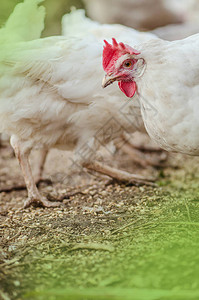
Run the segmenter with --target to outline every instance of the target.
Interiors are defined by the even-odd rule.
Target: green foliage
[[[4,26],[3,25],[13,10],[16,4],[22,1],[18,0],[1,0],[0,3],[0,26]]]
[[[70,11],[71,6],[78,8],[83,8],[84,6],[82,0],[44,0],[43,4],[46,8],[46,27],[43,35],[46,36],[54,35],[62,33],[61,32],[61,19],[64,14]],[[17,3],[24,2],[21,0],[1,0],[0,3],[0,26],[4,25],[7,19],[12,12],[14,8]]]

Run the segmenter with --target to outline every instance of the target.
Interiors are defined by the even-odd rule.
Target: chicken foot
[[[87,169],[95,171],[105,175],[107,175],[112,178],[117,180],[118,181],[129,183],[136,185],[144,185],[155,186],[154,182],[155,180],[151,178],[150,179],[134,174],[129,173],[125,171],[114,168],[106,165],[97,161],[93,161],[95,162],[85,163],[84,162],[83,167],[87,168]]]
[[[25,202],[24,204],[24,208],[26,208],[30,206],[31,205],[47,207],[56,207],[60,205],[60,203],[58,202],[52,202],[41,196],[36,186],[32,173],[28,158],[31,150],[30,148],[26,148],[15,138],[11,138],[11,144],[14,150],[16,156],[19,162],[24,178],[28,193],[28,198]]]
[[[48,150],[44,149],[42,149],[39,154],[38,162],[36,165],[36,170],[34,173],[34,181],[37,186],[41,183],[44,182],[48,184],[52,184],[51,180],[47,178],[47,179],[42,177],[43,172],[46,159],[48,152]],[[19,185],[14,185],[0,188],[0,192],[10,192],[20,190],[24,190],[27,188],[25,182],[23,185],[23,183]],[[14,154],[12,155],[15,155],[14,151],[13,152]]]

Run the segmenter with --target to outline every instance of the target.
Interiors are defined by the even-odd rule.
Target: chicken
[[[125,38],[127,42],[130,36],[139,40],[139,42],[146,41],[146,39],[153,39],[157,37],[149,33],[142,33],[138,31],[132,29],[128,29],[127,27],[116,24],[110,24],[112,25],[105,24],[101,24],[97,22],[93,21],[85,16],[85,11],[82,9],[72,9],[71,13],[65,15],[62,19],[62,34],[66,37],[76,37],[81,38],[90,35],[95,38],[102,44],[105,38],[111,39],[113,34],[119,38]],[[162,162],[166,160],[167,154],[162,152],[158,149],[156,145],[152,145],[152,147],[145,147],[145,150],[149,150],[150,153],[154,151],[158,151],[162,154],[158,157],[151,157],[154,159],[149,158],[138,149],[135,149],[135,146],[131,144],[129,133],[126,137],[125,130],[129,132],[129,128],[125,129],[125,121],[120,125],[124,128],[124,133],[121,137],[114,141],[116,146],[116,149],[118,144],[120,149],[122,143],[122,151],[130,156],[135,162],[144,167],[149,165],[158,166],[163,166]],[[135,131],[133,123],[132,131]],[[146,131],[143,127],[142,132]]]
[[[127,97],[133,97],[137,90],[141,107],[142,116],[147,130],[151,138],[158,143],[159,146],[168,151],[173,151],[191,155],[199,155],[199,137],[198,133],[199,127],[199,121],[198,117],[199,107],[199,62],[197,53],[199,49],[199,33],[186,39],[170,42],[157,39],[135,46],[135,49],[131,47],[134,43],[132,41],[131,46],[120,43],[118,44],[114,38],[112,45],[106,42],[103,53],[103,67],[107,75],[103,81],[103,86],[106,87],[116,81],[118,81],[119,87]]]
[[[5,132],[11,136],[11,144],[19,161],[24,177],[28,192],[28,200],[24,205],[37,204],[49,207],[60,204],[51,202],[41,196],[35,184],[28,158],[32,148],[38,148],[47,150],[53,147],[75,151],[76,156],[75,163],[110,176],[117,179],[134,183],[148,183],[148,179],[109,167],[95,160],[96,152],[100,146],[121,135],[123,129],[121,124],[132,132],[143,128],[138,101],[130,102],[118,89],[113,86],[106,92],[101,87],[101,78],[103,71],[101,64],[102,45],[92,35],[81,38],[56,36],[25,42],[18,42],[6,45],[0,49],[0,132]],[[126,36],[127,41],[133,40],[137,42],[151,39],[151,35],[143,34],[135,35],[135,31],[128,28],[117,26],[118,35]]]
[[[184,22],[187,17],[187,11],[192,5],[193,0],[84,0],[85,5],[88,12],[89,17],[93,19],[102,23],[118,23],[138,29],[152,30],[152,29],[169,24],[180,23]]]

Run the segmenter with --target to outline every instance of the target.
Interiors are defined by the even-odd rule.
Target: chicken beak
[[[105,75],[102,82],[102,87],[105,88],[117,80],[118,80],[118,76],[110,75]]]

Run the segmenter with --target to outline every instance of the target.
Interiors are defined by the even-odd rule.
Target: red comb
[[[105,40],[104,39],[105,45],[103,51],[103,67],[106,73],[108,71],[117,59],[121,56],[128,53],[134,55],[138,55],[141,53],[131,47],[122,43],[123,42],[118,43],[115,38],[112,38],[112,45],[110,44]]]

